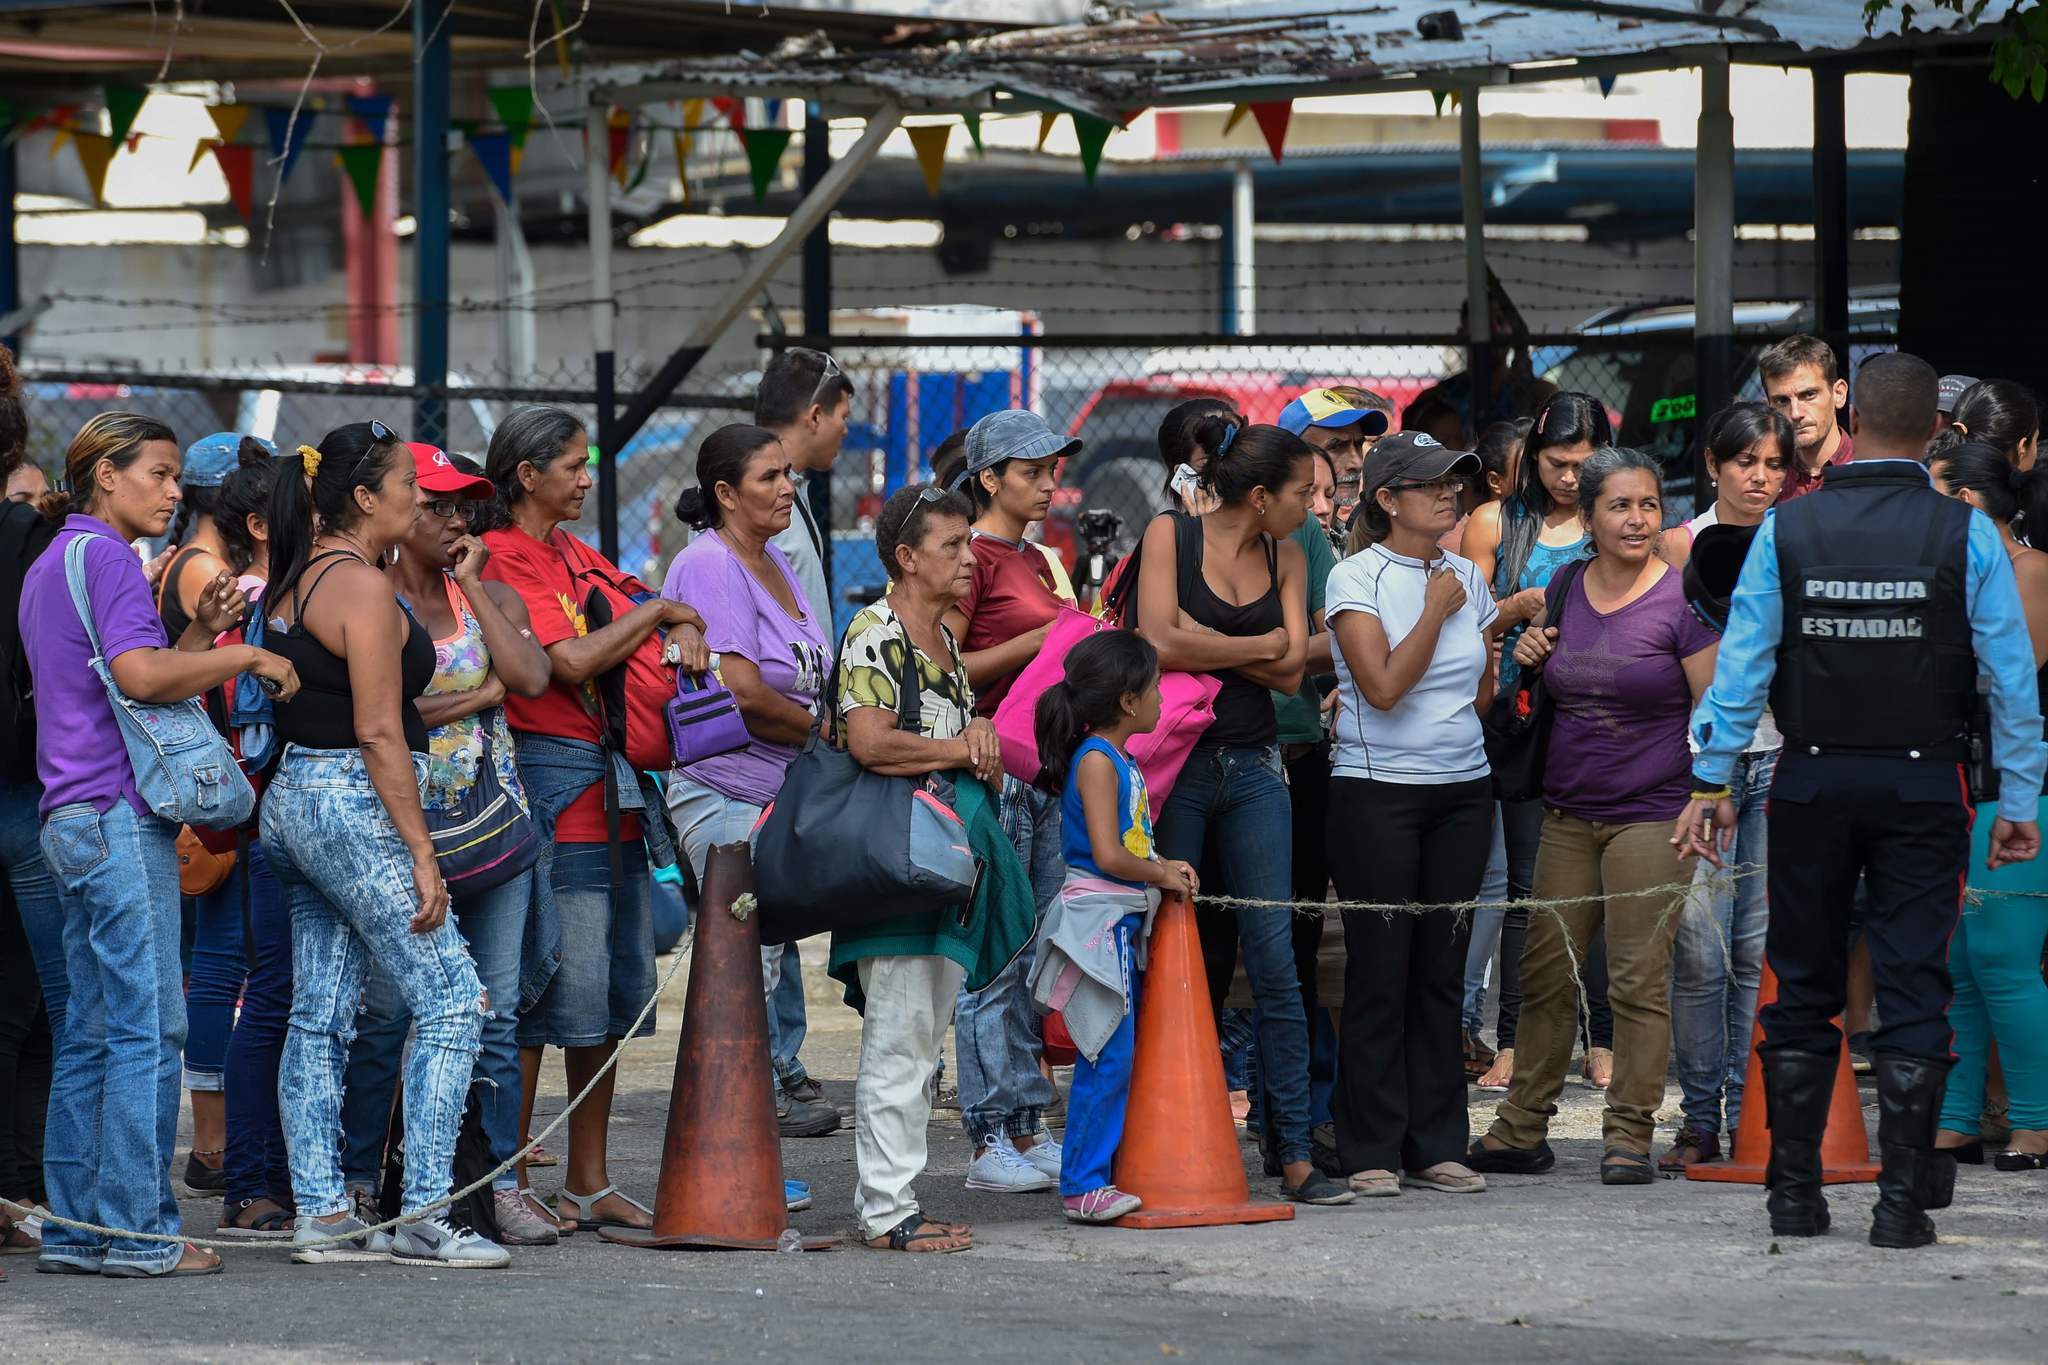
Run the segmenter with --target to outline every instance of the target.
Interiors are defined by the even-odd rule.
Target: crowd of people
[[[1712,503],[1674,518],[1657,459],[1621,445],[1597,396],[1526,389],[1530,411],[1468,433],[1454,404],[1404,416],[1367,389],[1314,388],[1260,424],[1218,398],[1180,404],[1160,424],[1161,511],[1093,603],[1035,537],[1076,442],[1023,409],[990,413],[934,450],[932,479],[894,492],[873,519],[888,589],[838,633],[804,475],[832,465],[855,391],[829,354],[792,347],[766,367],[753,422],[709,434],[675,514],[695,532],[655,592],[574,534],[591,484],[588,431],[572,413],[528,406],[498,425],[480,464],[365,421],[285,450],[230,432],[191,442],[133,412],[97,415],[70,442],[57,492],[24,478],[28,421],[0,351],[0,591],[11,719],[0,733],[0,1240],[53,1274],[214,1274],[220,1257],[177,1240],[178,1190],[222,1201],[217,1236],[288,1242],[293,1260],[486,1268],[579,1231],[653,1224],[608,1166],[613,1050],[654,1027],[655,943],[648,872],[754,836],[821,723],[868,772],[905,780],[955,814],[985,866],[969,907],[837,926],[828,969],[863,1018],[852,1106],[842,1111],[804,1067],[805,969],[793,943],[760,955],[779,1133],[796,1140],[854,1125],[859,1236],[877,1250],[964,1251],[972,1228],[928,1215],[916,1192],[948,1029],[973,1191],[1052,1193],[1072,1221],[1110,1222],[1140,1205],[1114,1184],[1149,928],[1162,894],[1194,897],[1207,988],[1266,1168],[1284,1199],[1325,1207],[1417,1190],[1464,1194],[1555,1163],[1546,1133],[1575,1056],[1605,1097],[1600,1181],[1626,1186],[1723,1158],[1742,1111],[1766,926],[1764,810],[1783,742],[1767,713],[1735,766],[1733,839],[1717,862],[1673,831],[1696,793],[1688,721],[1712,681],[1742,534],[1855,458],[1860,409],[1826,344],[1797,336],[1761,353],[1762,402],[1736,402],[1701,425]],[[1939,1147],[2008,1170],[2048,1168],[2048,1005],[2038,863],[1988,871],[1981,811],[1972,908],[1950,951],[1957,1063],[1941,1106]],[[2048,691],[2048,503],[2034,399],[2015,383],[1943,379],[1930,476],[1998,528]],[[1501,800],[1483,719],[1540,680],[1554,714],[1534,793]],[[648,696],[681,687],[729,692],[745,740],[679,767]],[[581,1092],[562,1155],[526,1150],[547,1051]],[[1343,924],[1342,1001],[1317,989],[1331,897]],[[447,1208],[468,1145],[500,1174],[486,1197]],[[199,818],[166,819],[160,770],[195,775]],[[1466,1084],[1503,1094],[1494,1124],[1472,1137]],[[1670,1071],[1683,1099],[1669,1148],[1652,1150]],[[192,1141],[173,1180],[181,1095],[190,1094]],[[528,1171],[561,1162],[559,1195],[543,1201]],[[225,745],[193,760],[192,715]],[[1865,999],[1862,1050],[1888,1051]]]

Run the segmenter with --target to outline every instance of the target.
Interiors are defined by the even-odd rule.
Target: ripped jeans
[[[494,1164],[508,1160],[518,1149],[521,1079],[516,1032],[522,940],[531,893],[531,870],[500,887],[451,900],[451,919],[467,945],[491,1006],[483,1021],[476,1077],[489,1084],[480,1097],[480,1119]],[[373,965],[348,1058],[341,1112],[344,1184],[374,1191],[381,1185],[383,1157],[394,1092],[410,1023],[410,1011],[391,974]],[[509,1170],[494,1182],[498,1188],[516,1188],[517,1175]]]
[[[339,1158],[343,1078],[349,1047],[372,958],[395,982],[415,1022],[416,1038],[405,1063],[404,1112],[408,1141],[401,1209],[415,1210],[441,1199],[451,1190],[452,1160],[484,1019],[483,987],[462,939],[451,921],[416,935],[409,924],[418,904],[409,855],[370,780],[359,749],[314,749],[288,745],[262,802],[261,836],[284,890],[293,926],[294,994],[278,1086],[297,1214],[317,1218],[349,1209]],[[424,780],[425,756],[415,754],[415,772]]]

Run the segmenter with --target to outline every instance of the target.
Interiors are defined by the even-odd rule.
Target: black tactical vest
[[[1970,507],[1931,488],[1924,469],[1904,461],[1874,461],[1829,467],[1822,488],[1776,509],[1776,538],[1785,621],[1771,697],[1775,720],[1790,744],[1824,751],[1957,759],[1975,695],[1976,671],[1966,598]]]

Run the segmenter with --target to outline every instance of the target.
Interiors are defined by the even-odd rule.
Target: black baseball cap
[[[1725,631],[1732,597],[1758,526],[1717,524],[1701,529],[1694,538],[1683,578],[1683,586],[1688,605],[1702,622],[1718,632]]]
[[[1404,431],[1382,438],[1370,448],[1365,462],[1363,496],[1366,501],[1372,500],[1380,489],[1404,484],[1433,482],[1450,475],[1477,476],[1483,467],[1479,457],[1471,452],[1449,448],[1425,432]]]

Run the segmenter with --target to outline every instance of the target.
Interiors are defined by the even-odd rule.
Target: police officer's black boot
[[[1869,1239],[1873,1246],[1901,1249],[1925,1246],[1936,1240],[1934,1223],[1924,1213],[1928,1207],[1946,1207],[1952,1194],[1955,1171],[1954,1157],[1935,1151],[1934,1141],[1949,1062],[1879,1053],[1874,1066],[1879,1103],[1879,1140],[1882,1164],[1878,1182],[1879,1193]]]
[[[1822,1186],[1821,1142],[1831,1102],[1838,1063],[1837,1057],[1775,1050],[1764,1054],[1763,1070],[1771,1145],[1765,1180],[1772,1235],[1810,1237],[1827,1233],[1831,1221]]]

